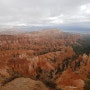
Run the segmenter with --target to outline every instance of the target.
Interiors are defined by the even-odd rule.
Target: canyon
[[[0,35],[0,86],[1,90],[25,90],[84,90],[85,82],[86,79],[87,81],[87,76],[90,71],[90,54],[89,49],[90,45],[88,40],[90,40],[90,39],[87,39],[86,36],[79,34],[72,33],[66,32],[62,32],[61,30],[55,29],[46,29],[48,30],[33,31],[29,33],[16,34],[12,35],[3,35],[5,34]],[[88,46],[88,48],[85,47]]]

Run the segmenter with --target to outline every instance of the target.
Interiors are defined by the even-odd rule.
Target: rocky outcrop
[[[29,78],[16,78],[16,79],[8,83],[1,87],[0,86],[0,90],[49,90],[48,87],[47,87],[40,81],[36,81]]]

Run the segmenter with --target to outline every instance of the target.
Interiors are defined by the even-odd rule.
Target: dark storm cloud
[[[0,25],[49,25],[65,23],[70,23],[81,22],[85,22],[90,21],[90,0],[0,0]]]

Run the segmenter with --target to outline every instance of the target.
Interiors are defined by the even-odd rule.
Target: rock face
[[[35,81],[29,78],[18,78],[10,82],[4,86],[1,87],[0,90],[49,90],[43,83],[39,81]]]
[[[79,80],[74,80],[73,84],[75,87],[82,88],[84,87],[84,81],[81,79],[77,79]]]

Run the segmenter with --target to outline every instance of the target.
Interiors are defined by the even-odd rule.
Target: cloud
[[[70,23],[85,22],[90,21],[90,0],[72,0],[74,1],[70,0],[0,0],[0,25],[29,25],[50,25],[63,24]]]

